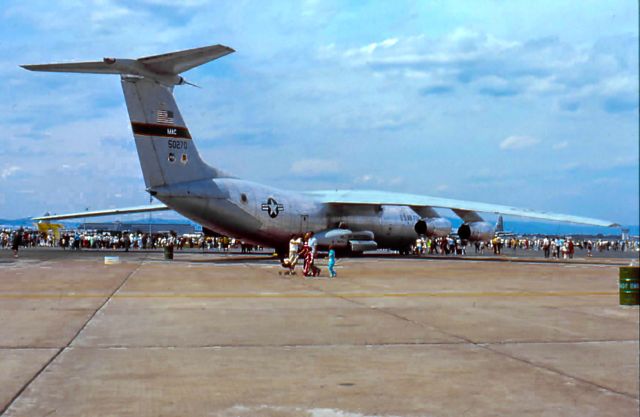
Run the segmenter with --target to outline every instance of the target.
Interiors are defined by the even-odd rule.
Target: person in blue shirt
[[[336,260],[336,255],[333,246],[329,246],[328,259],[328,268],[330,275],[331,278],[336,277],[337,275],[334,268]]]

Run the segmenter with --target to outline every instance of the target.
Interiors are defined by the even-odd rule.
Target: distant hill
[[[156,218],[152,218],[149,223],[149,219],[132,219],[120,220],[121,223],[152,224],[189,224],[194,225],[200,231],[201,226],[185,218],[168,219]],[[18,219],[0,219],[0,228],[11,228],[11,229],[19,227],[32,228],[37,221],[35,221],[30,218],[22,218]],[[68,229],[75,229],[80,227],[84,222],[64,221],[52,221],[52,223],[59,223],[64,225]],[[87,219],[87,223],[93,223],[91,222],[102,223],[98,217]],[[113,223],[118,221],[109,221]]]
[[[22,218],[18,219],[0,219],[0,228],[5,228],[26,227],[32,227],[34,222],[29,218]]]
[[[595,236],[599,235],[608,236],[620,236],[621,232],[620,228],[613,228],[578,225],[563,223],[546,223],[521,220],[513,220],[505,217],[504,224],[505,231],[512,232],[516,234],[565,235],[584,235]],[[624,229],[629,229],[629,233],[633,236],[638,236],[639,230],[639,225],[633,226],[623,226]],[[460,224],[459,218],[455,224]]]

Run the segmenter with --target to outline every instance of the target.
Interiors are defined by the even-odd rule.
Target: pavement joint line
[[[191,345],[117,345],[87,346],[77,345],[68,347],[68,350],[98,350],[121,349],[202,349],[269,348],[300,349],[307,348],[356,348],[360,347],[365,348],[373,347],[380,348],[410,347],[417,346],[456,346],[467,345],[490,346],[527,345],[534,345],[538,344],[547,345],[581,345],[615,343],[633,344],[638,343],[638,339],[603,339],[601,340],[568,340],[548,341],[530,340],[508,341],[486,341],[474,343],[470,343],[463,341],[454,342],[448,341],[422,342],[372,343],[342,343],[324,344],[320,343],[278,344],[213,344]],[[57,347],[4,346],[0,346],[0,351],[5,350],[49,350],[60,349]]]
[[[574,310],[575,306],[546,306],[545,308],[576,314],[594,318],[607,320],[614,321],[619,320],[615,317],[603,315],[594,314],[588,311]],[[635,306],[623,306],[626,307],[630,307],[636,309],[639,307]]]
[[[583,258],[575,258],[571,260],[564,260],[537,258],[531,258],[503,255],[503,257],[483,256],[441,256],[435,255],[395,256],[388,256],[372,254],[359,259],[355,262],[365,262],[374,259],[377,261],[389,260],[387,259],[417,262],[424,262],[459,261],[471,263],[502,263],[506,264],[517,263],[536,265],[574,265],[597,266],[609,267],[624,266],[628,264],[628,258],[604,258],[609,262],[604,262],[599,259],[590,260]]]
[[[527,340],[519,341],[508,341],[486,342],[483,344],[490,345],[496,345],[500,346],[509,345],[516,345],[521,344],[525,345],[544,344],[561,344],[584,345],[593,344],[616,343],[638,343],[638,340],[634,338],[635,339],[604,339],[582,340],[570,341],[572,340],[544,341]]]
[[[384,308],[373,306],[353,299],[343,294],[332,292],[322,288],[313,285],[309,285],[311,288],[329,295],[335,298],[338,298],[361,307],[367,308],[395,318],[415,325],[424,328],[429,328],[467,343],[473,343],[471,340],[455,335],[443,331],[434,326],[425,324],[411,319],[393,311],[390,311]]]
[[[463,347],[469,343],[469,347],[477,346],[481,348],[485,349],[495,355],[505,355],[498,350],[502,348],[506,349],[510,345],[540,344],[545,343],[554,345],[563,343],[576,345],[590,343],[620,343],[628,346],[633,343],[637,343],[636,339],[632,340],[608,340],[602,341],[596,340],[574,341],[515,341],[511,342],[507,341],[503,342],[476,342],[472,341],[468,342],[458,341],[453,340],[450,342],[434,342],[399,344],[374,344],[352,345],[326,345],[326,349],[344,346],[346,348],[352,346],[365,348],[369,347],[383,349],[387,347],[392,350],[395,346],[418,346],[422,345],[426,346],[433,345],[435,349],[437,345],[441,345],[445,346],[449,345],[453,347],[458,346]],[[174,347],[168,346],[150,346],[146,347],[130,346],[108,346],[104,347],[78,346],[71,346],[72,340],[66,348],[62,348],[62,352],[67,349],[70,351],[74,349],[137,349],[169,349],[174,348],[197,349],[221,349],[226,348],[230,349],[239,348],[277,348],[293,349],[298,348],[312,348],[316,347],[323,348],[323,345],[248,345],[230,345],[192,346],[183,347],[179,346]],[[529,366],[533,368],[538,368],[543,372],[549,372],[552,374],[562,374],[562,372],[552,368],[553,365],[546,365],[551,367],[548,369],[536,362],[536,359],[527,360],[518,357],[520,351],[516,351],[511,358],[506,354],[507,359],[526,364],[523,366]],[[358,292],[350,293],[346,292],[342,293],[338,292],[334,295],[326,294],[326,297],[353,296],[355,305],[364,306],[368,304],[375,304],[375,300],[365,301],[373,294],[362,292]],[[611,264],[603,265],[596,265],[592,264],[584,265],[572,265],[568,264],[562,265],[554,263],[548,263],[549,266],[553,265],[558,267],[573,268],[587,267],[594,266],[602,268],[610,268],[616,266]],[[138,298],[135,293],[125,290],[117,291],[113,293],[111,298]],[[261,268],[274,268],[277,266],[266,265],[263,263],[242,262],[244,263],[235,263],[232,265],[240,265],[246,268],[255,268],[257,266]],[[266,298],[264,297],[278,298],[286,296],[287,294],[272,293],[268,294],[250,294],[252,298]],[[183,294],[178,293],[176,297],[194,297],[203,298],[210,294],[203,293]],[[590,386],[597,385],[588,380],[580,382],[580,379],[567,374],[562,377],[571,379],[581,383],[581,385],[587,384]],[[417,322],[410,320],[412,318],[402,317],[402,309],[398,314],[403,320],[407,320],[412,323],[416,323],[424,328],[428,327],[428,323],[421,323],[419,317]],[[155,293],[141,294],[148,298],[173,298],[177,294],[161,294],[162,297],[154,297]],[[309,282],[313,285],[323,286],[327,282],[313,281],[315,280],[307,281],[303,280],[299,281],[303,286]],[[505,291],[501,292],[501,294],[518,292],[518,289],[513,287]],[[412,297],[423,296],[418,293],[404,293],[403,297],[414,296]],[[222,293],[212,293],[218,298],[224,298],[226,295]],[[154,261],[143,261],[141,262],[146,266],[157,266],[150,264]],[[50,348],[41,348],[50,350],[52,355],[59,347],[52,347]],[[603,292],[602,296],[605,294],[613,296],[617,295],[617,292]],[[379,307],[373,306],[368,306],[372,309],[376,309],[384,311],[384,306]],[[109,294],[105,293],[103,294],[93,294],[97,297],[105,297]],[[603,301],[603,298],[592,298],[588,301]],[[598,387],[601,389],[608,392],[613,390],[605,387]],[[567,295],[567,292],[557,293],[557,297]],[[540,296],[549,295],[536,291],[532,291]],[[315,294],[303,294],[307,298],[311,298]],[[449,296],[456,296],[455,293],[443,293]],[[235,293],[240,298],[247,294]],[[379,297],[387,297],[392,296],[385,293]],[[367,261],[377,262],[378,260],[369,258]],[[132,266],[136,264],[137,262],[126,262]],[[538,262],[537,265],[543,265],[548,262]],[[91,318],[85,323],[85,327],[93,319]],[[198,269],[206,270],[207,265],[203,265],[203,268]],[[208,266],[215,266],[220,264],[213,263]],[[78,296],[82,296],[82,294],[73,294],[74,297]],[[413,261],[421,262],[420,258]],[[511,269],[512,266],[503,265]],[[2,298],[2,294],[0,292],[0,302]],[[76,336],[77,339],[82,329]],[[445,261],[445,259],[435,261]],[[138,269],[142,266],[138,264]],[[612,305],[611,308],[618,307]],[[60,355],[60,351],[55,355]],[[630,397],[633,398],[637,400],[637,397]],[[295,297],[286,297],[290,299]],[[98,312],[95,310],[94,315]],[[54,357],[51,362],[55,361]],[[136,279],[141,276],[139,274]],[[43,294],[47,296],[51,294]],[[358,298],[362,299],[359,302]],[[197,267],[196,263],[193,264]],[[187,264],[189,267],[191,264]],[[357,284],[357,281],[353,283]],[[321,291],[321,289],[315,289]],[[532,292],[526,292],[530,294]],[[141,260],[137,259],[138,262]],[[469,261],[473,263],[474,261]],[[488,294],[488,292],[483,293]],[[584,314],[589,314],[585,312]]]
[[[335,296],[363,307],[368,307],[372,309],[411,323],[424,328],[430,328],[449,336],[463,341],[470,345],[472,345],[490,352],[496,355],[505,357],[532,367],[556,374],[605,391],[635,400],[639,400],[634,396],[629,394],[580,377],[569,374],[552,366],[546,365],[510,354],[499,350],[488,343],[477,342],[469,338],[445,331],[435,326],[416,321],[402,315],[394,311],[390,311],[383,307],[373,306],[335,294]],[[321,288],[310,286],[313,288],[331,295],[332,293]]]
[[[333,298],[337,297],[352,298],[409,298],[413,297],[424,298],[442,298],[505,297],[564,297],[587,296],[617,296],[619,292],[613,291],[552,291],[540,292],[518,291],[490,291],[468,292],[416,292],[404,293],[400,292],[378,293],[323,292],[318,293],[213,293],[122,293],[118,294],[80,293],[0,293],[0,299],[25,299],[68,298],[100,298],[104,297],[121,299],[167,298],[171,299],[184,298],[208,298],[213,299],[258,298],[290,299],[301,298]]]
[[[517,355],[501,351],[491,347],[490,345],[482,346],[489,351],[494,353],[528,365],[540,369],[563,376],[570,379],[592,386],[605,391],[632,399],[637,401],[640,397],[635,396],[601,384],[565,372],[555,367],[517,356]]]
[[[0,351],[5,350],[56,350],[61,348],[58,346],[23,346],[19,345],[17,346],[0,346]]]
[[[5,413],[11,406],[22,394],[33,381],[38,378],[47,367],[57,358],[64,348],[57,348],[57,350],[47,362],[28,380],[7,403],[4,408],[0,409],[0,416],[3,416]]]
[[[90,316],[75,334],[67,343],[64,347],[58,348],[56,353],[22,386],[0,411],[0,417],[4,415],[6,412],[25,391],[65,350],[69,349],[71,345],[96,315],[108,302],[125,284],[129,279],[132,276],[141,268],[144,263],[144,257],[135,269],[128,273],[122,281],[108,297],[104,301]]]
[[[307,344],[302,343],[300,344],[219,344],[187,345],[183,346],[177,345],[133,345],[129,346],[123,345],[97,346],[73,346],[68,349],[88,350],[131,349],[192,349],[196,350],[201,349],[260,349],[264,348],[271,349],[301,349],[324,348],[370,348],[374,347],[381,348],[387,347],[391,348],[398,347],[427,346],[459,346],[467,344],[463,342],[442,342],[414,342],[382,343],[359,343],[361,344],[349,343],[317,344],[313,343]]]
[[[332,348],[349,347],[354,348],[361,347],[365,348],[372,347],[387,347],[391,348],[398,347],[427,346],[459,346],[463,345],[482,346],[489,346],[494,345],[498,346],[517,345],[553,344],[572,345],[598,344],[609,343],[636,343],[636,339],[625,339],[621,340],[604,340],[582,341],[523,341],[487,342],[469,343],[464,341],[452,342],[448,341],[434,342],[409,342],[387,343],[361,343],[307,344],[223,344],[183,345],[132,345],[88,346],[74,346],[69,348],[70,350],[77,349],[172,349],[224,349],[247,348]]]

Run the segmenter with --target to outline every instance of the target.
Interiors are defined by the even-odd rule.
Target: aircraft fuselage
[[[210,229],[222,234],[236,237],[248,242],[279,248],[284,247],[292,234],[298,234],[310,231],[318,232],[343,227],[355,232],[368,231],[373,233],[379,248],[401,249],[410,246],[417,237],[414,226],[420,217],[407,206],[333,206],[316,201],[314,197],[303,193],[283,190],[244,180],[229,178],[218,178],[153,188],[148,191],[168,206],[190,219]]]

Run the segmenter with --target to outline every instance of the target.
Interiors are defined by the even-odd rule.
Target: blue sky
[[[473,200],[602,218],[626,224],[638,224],[638,5],[631,1],[538,1],[468,1],[354,1],[228,2],[148,0],[144,1],[4,1],[0,16],[0,47],[2,158],[0,162],[0,218],[145,204],[147,199],[117,76],[30,73],[17,66],[23,64],[100,59],[106,56],[133,58],[218,43],[233,47],[238,52],[185,74],[185,78],[205,88],[178,87],[175,95],[204,160],[238,176],[275,186],[303,190],[334,188],[387,190]]]

